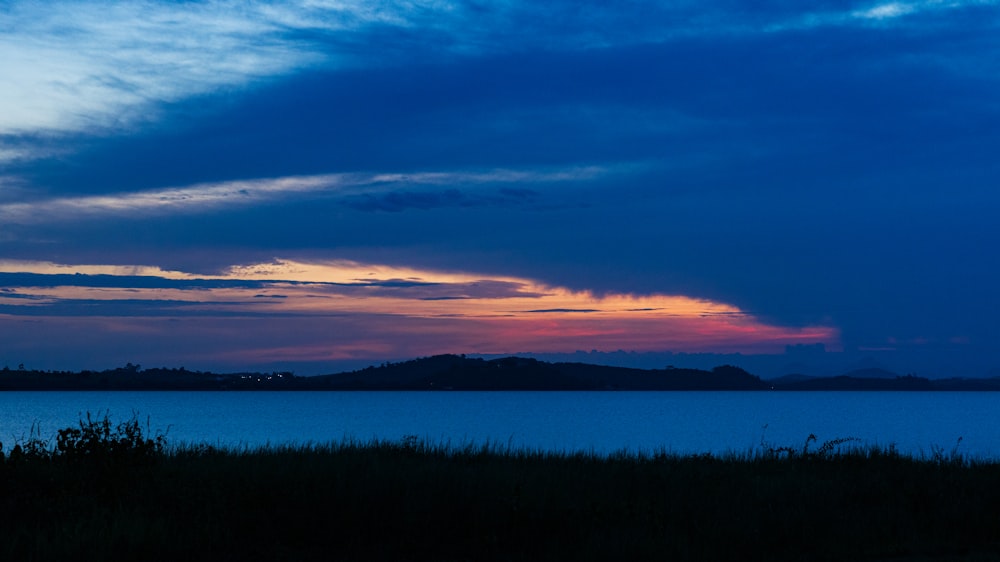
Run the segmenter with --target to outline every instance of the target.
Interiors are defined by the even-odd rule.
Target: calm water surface
[[[886,445],[892,443],[905,452],[930,454],[936,446],[950,452],[961,436],[960,452],[976,456],[1000,458],[1000,393],[950,392],[369,392],[0,392],[0,440],[9,444],[27,435],[34,424],[45,438],[54,435],[57,429],[72,426],[86,413],[108,412],[114,421],[129,419],[134,411],[144,420],[149,417],[151,429],[166,431],[170,443],[206,443],[231,446],[330,442],[343,440],[398,439],[411,434],[436,443],[492,443],[556,451],[653,451],[663,449],[681,453],[745,451],[760,445],[762,438],[772,445],[801,445],[810,433],[822,440],[854,436],[866,443]]]

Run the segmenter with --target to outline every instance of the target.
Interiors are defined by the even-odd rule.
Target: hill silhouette
[[[457,355],[439,355],[396,363],[386,363],[351,372],[305,377],[300,377],[288,372],[219,374],[178,369],[143,369],[131,363],[121,368],[102,371],[43,371],[5,368],[0,373],[0,390],[762,390],[769,387],[761,379],[737,367],[721,366],[709,371],[690,369],[649,370],[574,363],[550,363],[528,358],[512,357],[488,360]]]
[[[931,379],[879,370],[854,371],[836,377],[814,377],[797,373],[766,381],[736,366],[724,365],[708,370],[676,368],[642,369],[569,362],[551,363],[530,358],[510,357],[489,360],[458,355],[439,355],[394,363],[389,362],[350,372],[304,377],[289,372],[220,374],[167,368],[144,369],[130,363],[123,367],[102,371],[45,371],[3,368],[0,372],[0,390],[418,390],[433,391],[456,390],[662,390],[776,390],[799,391],[865,390],[1000,390],[1000,378],[970,379],[959,378]]]
[[[550,363],[528,358],[512,357],[490,360],[454,355],[440,355],[432,357],[368,368],[348,373],[311,377],[311,383],[328,388],[345,389],[464,390],[750,390],[764,390],[768,386],[759,378],[737,367],[724,366],[708,371],[689,369],[649,370],[575,363]]]

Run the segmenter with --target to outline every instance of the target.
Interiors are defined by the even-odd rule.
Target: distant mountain
[[[877,367],[870,368],[856,369],[844,374],[843,376],[858,379],[895,379],[901,376],[899,374]]]
[[[812,380],[819,378],[814,376],[801,374],[790,374],[766,380],[773,385],[778,385],[778,386]]]
[[[932,389],[937,390],[974,391],[1000,391],[1000,377],[992,377],[988,378],[955,378],[932,380]]]
[[[808,377],[804,379],[779,381],[771,381],[774,390],[814,390],[818,391],[845,390],[935,390],[932,383],[929,379],[912,376],[897,377],[892,379],[882,378],[870,378],[847,376],[843,375],[834,377]]]
[[[974,391],[987,390],[991,391],[1000,390],[1000,377],[986,378],[965,378],[931,379],[909,375],[902,375],[877,367],[852,370],[843,375],[831,377],[818,377],[794,374],[767,380],[774,390],[815,390],[819,391],[840,390],[935,390],[940,391],[963,390]]]

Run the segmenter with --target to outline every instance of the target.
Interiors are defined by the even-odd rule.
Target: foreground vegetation
[[[208,447],[169,447],[161,434],[154,437],[135,419],[114,426],[107,418],[87,419],[47,441],[35,434],[4,451],[0,465],[0,560],[653,560],[1000,560],[1000,464],[964,458],[956,452],[936,451],[922,460],[900,455],[890,448],[854,447],[843,439],[819,444],[812,436],[799,448],[762,446],[757,450],[725,456],[551,454],[486,445],[458,447],[432,446],[408,436],[399,441],[233,450]]]

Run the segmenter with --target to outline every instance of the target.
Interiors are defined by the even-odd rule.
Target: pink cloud
[[[12,288],[20,295],[36,297],[4,300],[6,316],[0,316],[0,335],[7,346],[2,360],[21,362],[17,354],[37,353],[47,347],[70,368],[141,361],[150,364],[246,368],[274,362],[335,362],[349,359],[378,361],[443,353],[481,353],[486,354],[571,352],[582,349],[652,351],[778,353],[791,343],[823,343],[836,348],[840,333],[831,326],[787,327],[768,324],[730,304],[676,295],[595,294],[548,286],[530,279],[427,271],[345,262],[306,264],[276,261],[265,266],[245,266],[209,280],[171,271],[169,283],[127,283],[131,278],[122,275],[122,284],[87,285],[86,276],[66,276],[52,286]],[[260,298],[269,295],[282,295],[280,299]],[[100,267],[90,266],[85,271],[100,271]]]

